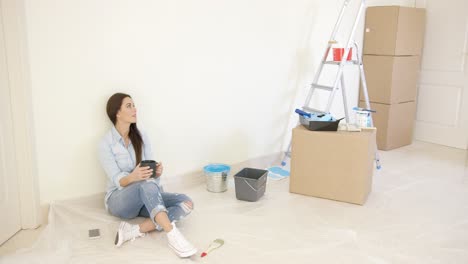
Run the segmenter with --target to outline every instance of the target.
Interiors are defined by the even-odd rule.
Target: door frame
[[[21,224],[21,229],[27,229],[36,228],[41,225],[40,194],[37,170],[37,163],[33,122],[32,91],[30,77],[29,58],[27,46],[25,10],[25,4],[24,0],[0,0],[0,12],[2,12],[5,43],[9,83],[11,106],[13,125],[14,142],[16,149],[16,169],[18,177],[20,206]]]

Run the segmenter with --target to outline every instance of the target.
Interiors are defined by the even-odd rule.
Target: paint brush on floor
[[[203,252],[202,251],[201,257],[203,257],[207,256],[207,254],[213,250],[218,248],[222,246],[224,244],[224,240],[220,239],[216,239],[209,245],[208,249]]]

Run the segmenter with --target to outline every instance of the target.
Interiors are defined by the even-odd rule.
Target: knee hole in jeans
[[[193,210],[193,202],[189,200],[185,201],[179,204],[179,205],[187,215],[188,214]]]

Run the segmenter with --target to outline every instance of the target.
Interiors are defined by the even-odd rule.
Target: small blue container
[[[207,191],[219,193],[220,192],[225,192],[227,189],[227,176],[228,176],[231,169],[232,168],[228,165],[224,164],[209,164],[203,168],[206,180]]]

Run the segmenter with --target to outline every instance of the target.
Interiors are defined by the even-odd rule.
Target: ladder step
[[[326,114],[326,112],[312,108],[305,106],[304,106],[301,108],[305,111],[313,113]]]
[[[320,85],[315,83],[313,83],[312,86],[318,89],[326,90],[331,91],[333,90],[333,87],[331,86]]]
[[[344,65],[359,65],[359,62],[356,60],[353,60],[349,61],[345,61]],[[340,65],[341,61],[324,61],[323,64],[334,65]]]

